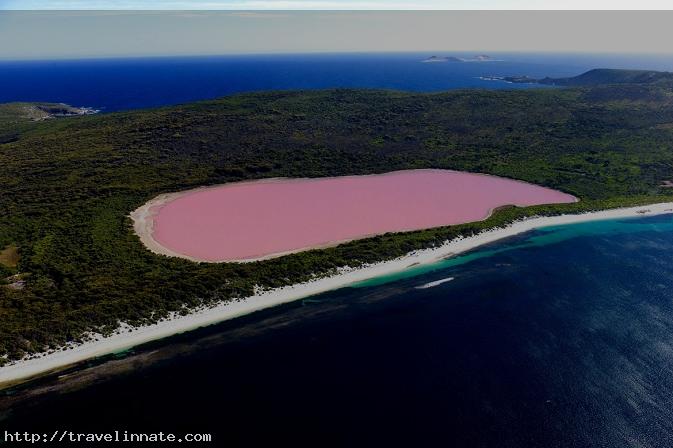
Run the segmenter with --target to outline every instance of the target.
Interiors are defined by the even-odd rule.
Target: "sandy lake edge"
[[[355,175],[309,178],[297,178],[279,177],[240,181],[199,187],[181,191],[160,194],[145,203],[130,213],[134,232],[144,246],[154,254],[185,259],[196,262],[207,263],[248,263],[267,260],[315,249],[323,249],[333,247],[353,241],[373,237],[387,232],[359,235],[353,238],[330,241],[326,243],[266,254],[250,258],[234,259],[205,259],[195,257],[175,251],[157,241],[154,236],[154,221],[162,207],[178,199],[207,190],[236,187],[248,184],[265,184],[299,182],[318,182],[331,179],[339,179],[389,176],[407,172],[425,172],[436,171],[465,174],[464,172],[454,170],[423,168],[422,169],[400,170],[377,174]],[[539,188],[552,189],[516,179],[505,178],[484,173],[466,173],[475,176],[495,178]],[[390,231],[396,233],[424,230],[423,228],[409,228]],[[478,221],[489,219],[495,209],[490,209]],[[500,205],[509,205],[525,207],[525,204],[512,203]],[[463,223],[447,223],[443,225],[455,225]],[[578,197],[573,197],[575,203],[579,201]]]

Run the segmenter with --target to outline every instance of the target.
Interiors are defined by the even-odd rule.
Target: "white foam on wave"
[[[430,282],[423,285],[417,286],[416,289],[425,289],[434,287],[448,282],[454,280],[454,277],[449,277],[447,278],[446,278]]]

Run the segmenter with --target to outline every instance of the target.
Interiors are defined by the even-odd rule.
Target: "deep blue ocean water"
[[[0,427],[12,430],[120,430],[213,433],[217,446],[315,446],[496,447],[673,447],[673,215],[664,216],[589,223],[536,230],[414,272],[351,287],[233,321],[142,350],[127,359],[126,373],[106,373],[106,363],[92,385],[75,386],[24,400],[0,421]],[[432,288],[418,289],[422,284],[451,277],[455,279]],[[142,360],[163,353],[167,355],[151,363]]]
[[[532,86],[480,80],[481,76],[527,75],[534,77],[560,77],[577,75],[592,68],[604,67],[673,70],[673,58],[669,56],[504,54],[493,54],[502,62],[468,63],[440,63],[424,64],[419,62],[433,53],[396,54],[271,55],[90,60],[56,61],[0,62],[0,102],[21,101],[39,101],[60,102],[110,111],[152,107],[214,98],[235,93],[264,90],[307,89],[342,87],[377,88],[427,92],[461,88],[528,88]]]

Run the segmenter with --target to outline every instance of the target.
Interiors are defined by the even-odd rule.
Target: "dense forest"
[[[217,100],[151,110],[38,120],[26,112],[26,105],[0,105],[0,363],[81,340],[86,331],[112,332],[121,321],[137,325],[156,321],[171,312],[187,312],[189,308],[250,295],[254,286],[275,287],[305,280],[344,267],[396,257],[414,249],[433,246],[458,235],[466,235],[528,215],[579,211],[672,199],[665,182],[673,179],[673,91],[668,85],[641,83],[558,89],[497,91],[470,90],[431,94],[360,90],[291,91],[239,95]],[[509,206],[483,222],[407,233],[387,235],[250,264],[206,264],[159,256],[146,251],[132,231],[129,212],[159,193],[240,180],[282,176],[307,177],[375,173],[411,168],[446,168],[506,176],[559,189],[582,198],[580,203],[520,209]]]

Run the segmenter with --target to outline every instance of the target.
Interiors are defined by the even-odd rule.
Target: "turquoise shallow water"
[[[2,403],[22,397],[20,392],[0,399],[0,431],[103,431],[120,430],[212,433],[218,446],[423,447],[547,448],[584,447],[656,448],[673,446],[673,215],[595,222],[541,229],[501,241],[456,258],[356,287],[343,289],[256,314],[135,351],[130,358],[109,363],[118,369],[125,360],[127,368],[120,371],[105,365],[85,375],[76,386],[68,382],[77,376],[51,380],[52,392],[15,401],[2,413]],[[451,277],[455,279],[424,290],[417,286]]]
[[[445,259],[431,264],[415,266],[393,274],[382,276],[356,283],[351,286],[357,288],[379,286],[400,280],[407,279],[453,267],[459,266],[475,260],[492,256],[504,252],[529,247],[538,247],[556,243],[579,237],[609,235],[653,231],[662,232],[673,231],[673,221],[668,220],[661,222],[644,221],[638,217],[613,220],[601,220],[569,225],[548,226],[527,233],[520,237],[508,238],[505,246],[500,242],[483,246],[459,256]]]

